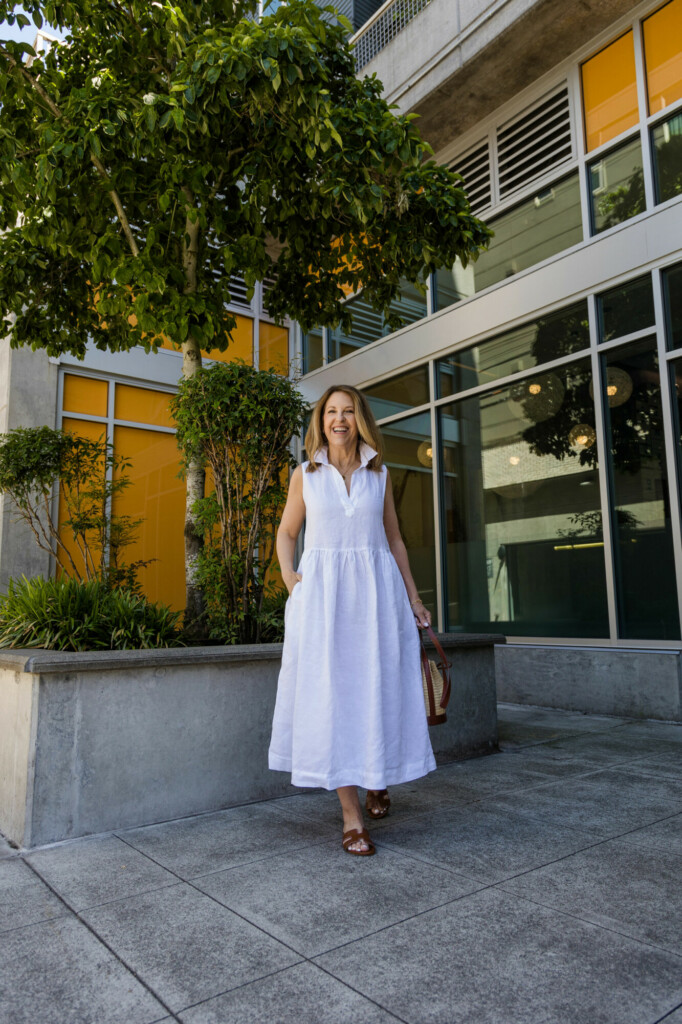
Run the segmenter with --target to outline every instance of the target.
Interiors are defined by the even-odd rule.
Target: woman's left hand
[[[421,628],[425,628],[431,625],[431,614],[429,610],[425,608],[425,607],[421,601],[415,601],[415,603],[411,606],[418,626]]]

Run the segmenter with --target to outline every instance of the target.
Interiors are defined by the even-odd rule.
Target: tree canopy
[[[293,0],[257,22],[255,0],[181,0],[177,3],[140,0],[23,1],[37,28],[45,21],[65,32],[65,43],[36,56],[28,45],[2,39],[2,24],[21,17],[14,2],[0,2],[0,316],[11,314],[10,343],[83,357],[88,340],[101,349],[153,348],[168,337],[198,364],[200,348],[226,349],[234,320],[228,310],[231,273],[242,273],[248,286],[272,276],[267,298],[271,315],[296,319],[304,328],[347,321],[341,299],[358,289],[397,326],[391,306],[403,277],[416,282],[437,267],[473,257],[487,241],[488,230],[472,216],[460,178],[434,162],[410,115],[400,116],[382,99],[377,77],[357,79],[344,25],[333,24],[311,0]]]

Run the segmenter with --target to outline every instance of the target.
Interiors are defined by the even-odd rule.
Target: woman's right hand
[[[284,582],[288,590],[290,597],[295,587],[302,579],[302,575],[293,571],[283,574]]]

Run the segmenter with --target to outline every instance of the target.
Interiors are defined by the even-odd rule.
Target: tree
[[[205,542],[198,559],[198,578],[204,592],[209,636],[226,642],[259,643],[273,626],[272,613],[263,608],[266,601],[277,603],[273,585],[268,588],[268,572],[274,556],[277,527],[286,495],[287,470],[294,464],[289,447],[290,438],[302,428],[306,410],[306,402],[291,381],[272,371],[261,371],[237,362],[229,364],[216,363],[210,368],[203,368],[183,382],[171,405],[178,427],[178,439],[187,465],[200,460],[210,468],[212,485],[211,493],[198,501],[194,514],[203,527]]]
[[[332,24],[311,0],[293,0],[257,23],[255,0],[79,0],[24,0],[23,6],[39,28],[44,19],[66,33],[65,42],[36,57],[28,46],[1,40],[2,23],[17,18],[14,1],[0,0],[0,315],[11,315],[10,344],[84,356],[87,344],[119,352],[140,345],[153,350],[166,338],[183,351],[183,377],[192,377],[201,363],[201,349],[227,349],[235,320],[228,311],[231,273],[241,272],[250,290],[256,281],[274,276],[267,307],[277,319],[288,315],[303,326],[351,324],[341,300],[358,289],[397,326],[399,321],[390,307],[402,278],[421,283],[433,269],[477,256],[490,232],[472,215],[459,177],[434,162],[410,115],[399,116],[384,102],[377,77],[357,79],[344,25]],[[186,564],[188,621],[200,615],[201,601],[194,574],[202,533],[191,509],[204,492],[204,468],[199,460],[187,466]]]

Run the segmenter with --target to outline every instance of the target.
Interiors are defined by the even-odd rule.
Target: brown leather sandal
[[[367,813],[374,819],[379,819],[385,817],[388,813],[391,801],[387,789],[379,791],[374,791],[368,790],[365,805]]]
[[[376,851],[375,846],[371,841],[368,832],[364,829],[360,829],[354,828],[343,833],[342,845],[344,850],[351,855],[364,856],[372,856]],[[365,841],[368,845],[368,849],[364,850],[355,850],[350,848],[353,844],[359,841]]]

